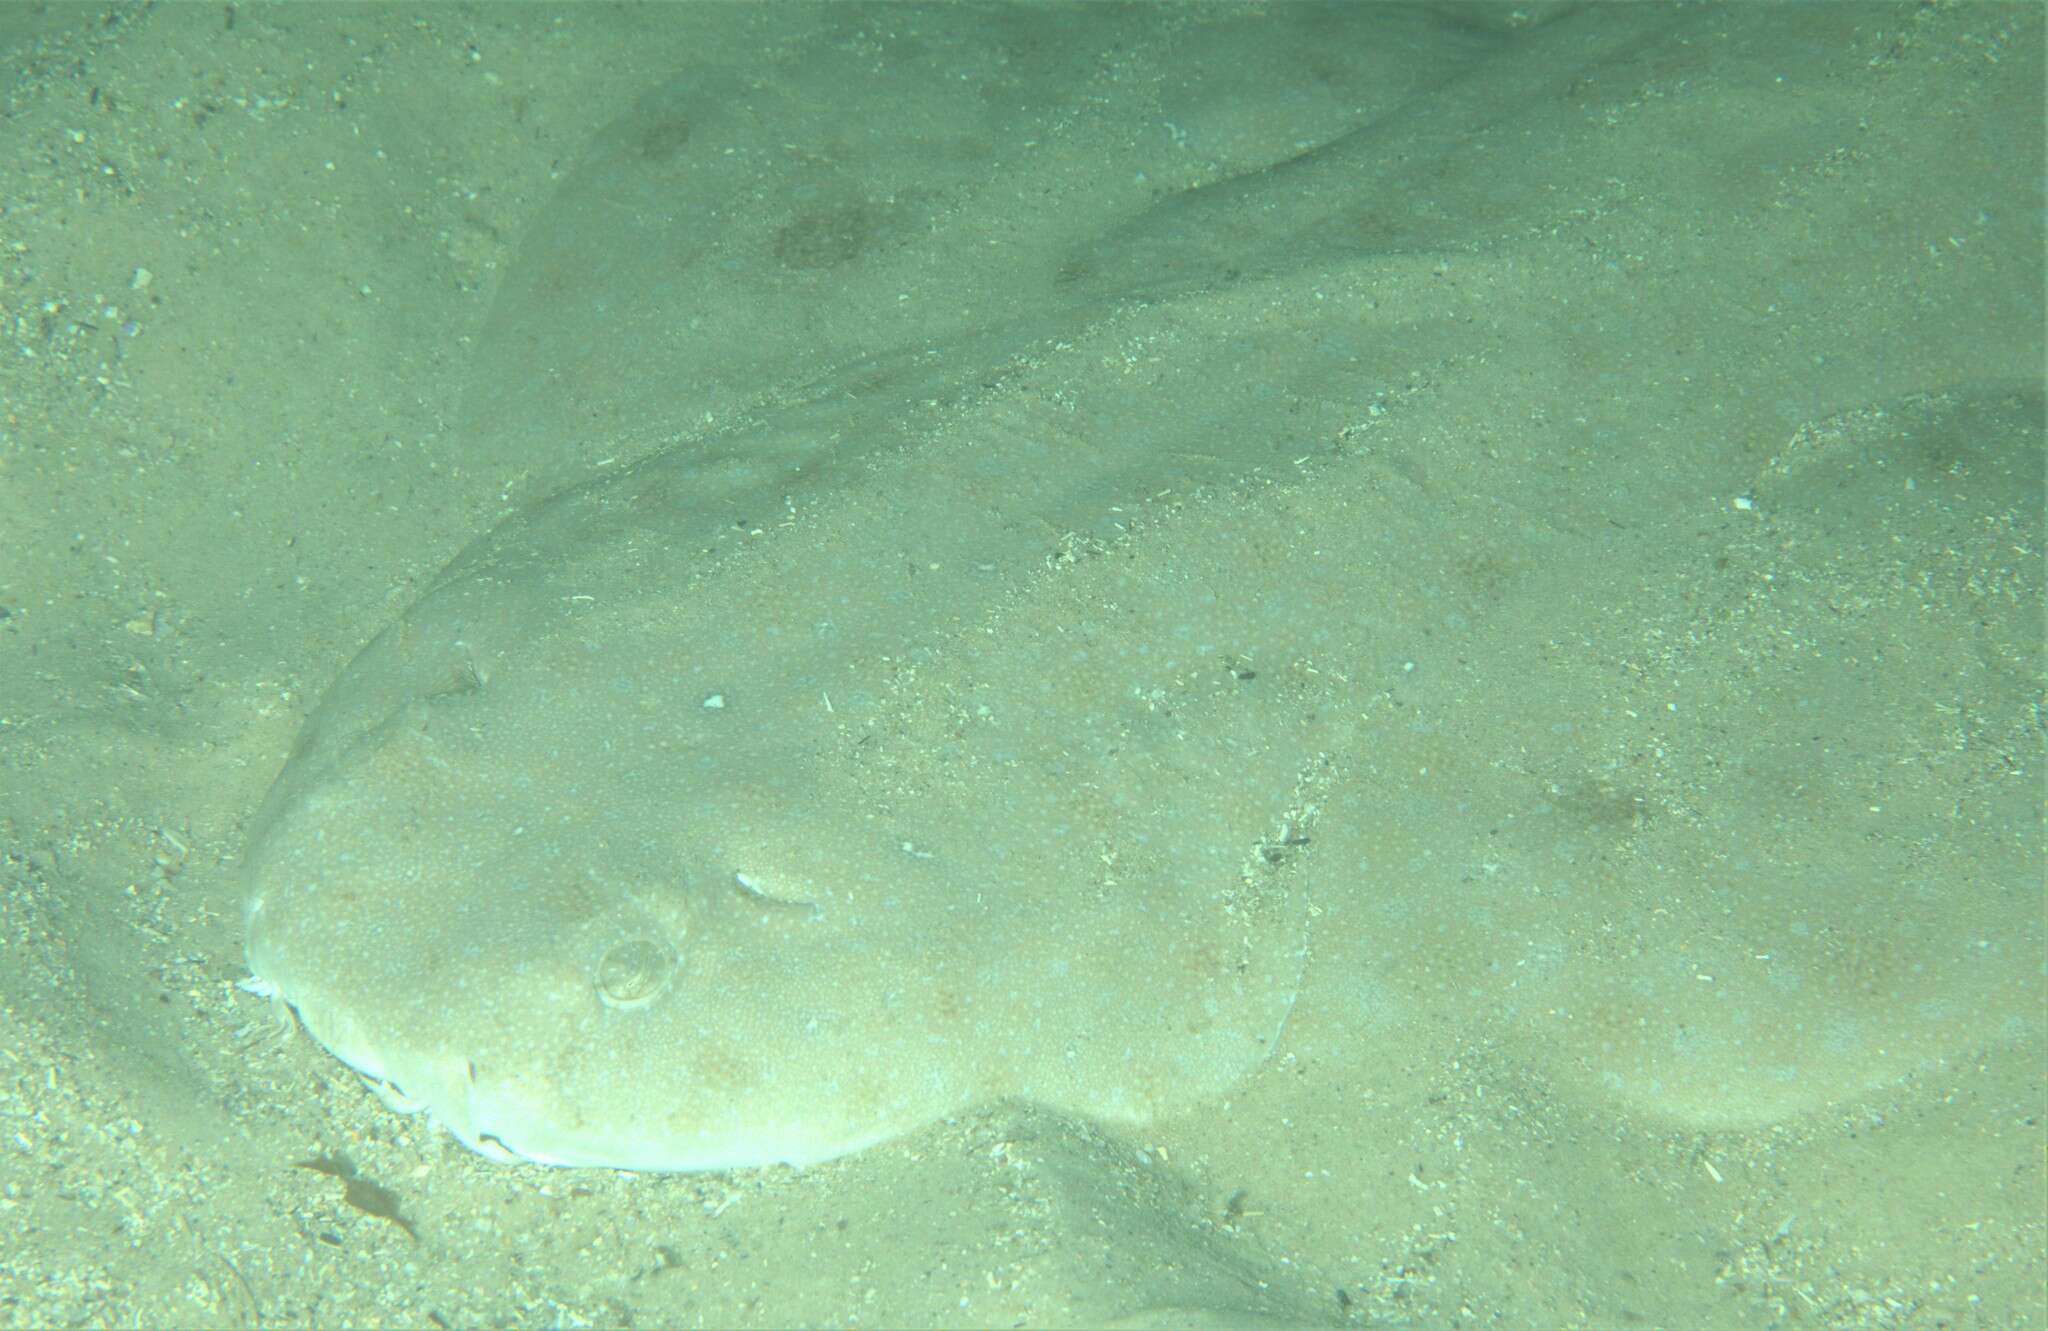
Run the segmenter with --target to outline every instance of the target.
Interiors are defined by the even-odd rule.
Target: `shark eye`
[[[605,951],[598,963],[594,983],[601,1001],[613,1009],[630,1010],[646,1006],[666,987],[677,967],[678,959],[673,948],[658,939],[639,937],[616,943]]]

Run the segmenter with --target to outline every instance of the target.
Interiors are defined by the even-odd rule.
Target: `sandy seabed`
[[[1964,492],[1963,520],[1907,553],[1830,528],[1826,485],[1883,534],[1870,466],[1931,486],[2004,456],[2014,477],[2041,474],[2041,14],[2037,7],[1871,5],[1825,11],[1765,69],[1714,65],[1724,27],[1709,23],[1683,62],[1567,92],[1613,123],[1702,84],[1829,86],[1869,115],[1820,121],[1788,94],[1768,191],[1751,180],[1760,284],[1663,285],[1633,336],[1697,354],[1616,372],[1571,325],[1518,406],[1533,430],[1635,390],[1703,414],[1684,386],[1726,364],[1795,363],[1809,392],[1738,406],[1760,483],[1654,515],[1722,554],[1610,616],[1560,614],[1559,652],[1630,624],[1766,624],[1774,640],[1919,661],[1974,633],[1987,668],[1937,695],[1822,698],[1806,757],[1752,743],[1738,699],[1718,697],[1722,732],[1667,731],[1741,760],[1749,795],[1716,833],[1712,768],[1650,732],[1686,645],[1670,637],[1615,648],[1593,736],[1535,754],[1483,705],[1402,732],[1439,778],[1490,792],[1521,762],[1531,804],[1563,827],[1540,883],[1685,882],[1673,846],[1753,844],[1837,823],[1844,852],[1798,880],[1829,907],[1773,942],[1777,906],[1729,877],[1688,900],[1620,897],[1537,939],[1532,906],[1405,889],[1329,915],[1281,1056],[1226,1103],[1132,1136],[1021,1104],[997,1104],[816,1169],[660,1177],[494,1165],[376,1102],[353,1076],[245,991],[237,862],[247,825],[321,690],[465,543],[563,478],[468,448],[456,423],[473,347],[519,242],[596,131],[689,65],[768,66],[819,32],[886,45],[916,20],[907,7],[331,5],[10,6],[0,29],[0,911],[0,1322],[15,1325],[1212,1325],[2028,1327],[2048,1323],[2042,958],[2041,491]],[[1606,165],[1556,215],[1584,232],[1586,319],[1624,278],[1732,271],[1641,197],[1714,143]],[[1642,938],[1661,956],[1806,967],[1753,1022],[1826,1029],[1756,1038],[1803,1061],[1744,1080],[1742,1050],[1711,1017],[1643,1035],[1623,1027],[1627,992],[1655,990]],[[1487,801],[1416,795],[1408,842],[1369,853],[1421,882],[1511,883],[1523,865],[1432,831]],[[1443,718],[1429,681],[1458,678],[1450,647],[1404,641],[1382,661],[1390,716]],[[1425,563],[1448,603],[1516,576],[1513,555],[1473,547]],[[1417,491],[1480,484],[1454,460],[1429,460],[1398,423],[1376,448]],[[1721,1082],[1625,1074],[1640,1039],[1642,1066],[1714,1068]],[[1420,264],[1388,277],[1391,301],[1446,281]],[[1188,169],[1178,121],[1159,137],[1161,180]],[[1922,573],[1947,600],[1925,617],[1901,612]],[[1171,97],[1172,71],[1134,69],[1132,95]],[[1771,245],[1835,256],[1798,280]],[[1161,10],[1161,24],[1233,21],[1237,9]],[[1471,20],[1479,41],[1529,20],[1500,9]],[[1753,534],[1782,480],[1783,540]],[[1687,986],[1730,982],[1722,966],[1685,960]],[[1714,590],[1728,566],[1755,578],[1747,593]],[[1796,574],[1812,596],[1764,609]],[[1912,451],[1924,435],[1960,440],[1948,455]],[[1725,618],[1679,613],[1721,595]]]

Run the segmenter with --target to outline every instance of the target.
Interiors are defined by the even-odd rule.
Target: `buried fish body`
[[[1221,156],[1155,194],[1152,103],[1089,95],[1087,73],[1007,63],[1112,48],[1155,70],[1144,10],[1014,11],[1063,35],[990,54],[977,12],[920,11],[920,42],[877,64],[854,42],[743,75],[701,71],[653,93],[600,138],[521,248],[476,353],[464,423],[465,465],[527,479],[542,499],[482,535],[346,669],[313,715],[254,825],[246,863],[250,969],[340,1059],[495,1157],[675,1171],[826,1159],[1000,1096],[1129,1124],[1228,1095],[1290,1039],[1300,1067],[1364,1067],[1404,1012],[1528,1049],[1559,1082],[1693,1125],[1764,1121],[1889,1078],[1966,1040],[1981,997],[2025,981],[2022,947],[1993,963],[1977,943],[2040,876],[2025,839],[1944,842],[1950,863],[1999,886],[1970,902],[1901,888],[1875,912],[1859,885],[1918,877],[1774,776],[1809,762],[1819,699],[1854,755],[1913,692],[1949,687],[1948,647],[2018,661],[2039,644],[2037,618],[1987,649],[1946,628],[1898,652],[1892,584],[1827,603],[1873,607],[1835,651],[1759,666],[1743,615],[1701,609],[1748,593],[1703,574],[1758,559],[1757,586],[1828,586],[1881,549],[1948,548],[1944,513],[1978,513],[1981,533],[2039,520],[2038,397],[1985,387],[1898,397],[1920,369],[1911,343],[1841,342],[1830,397],[1883,392],[1870,411],[1814,421],[1788,462],[1757,460],[1810,371],[1699,293],[1772,272],[1842,271],[1880,306],[1898,291],[1806,226],[1654,274],[1592,260],[1577,225],[1603,208],[1609,128],[1566,95],[1573,69],[1679,50],[1716,11],[1602,7],[1451,43],[1470,69],[1423,68],[1402,42],[1331,42],[1321,25],[1432,22],[1407,9],[1303,7],[1302,42],[1362,54],[1317,66],[1347,86],[1278,139],[1263,118],[1287,71],[1232,62],[1174,124]],[[1747,127],[1750,103],[1703,79],[1698,95],[1631,110],[1638,151]],[[1777,215],[1721,180],[1628,222],[1657,244],[1703,217]],[[1723,394],[1643,368],[1690,354],[1708,326]],[[1853,949],[1808,922],[1829,912],[1865,931]],[[1644,658],[1699,685],[1680,709]],[[1874,990],[1859,957],[1915,959]],[[1767,552],[1743,543],[1758,511],[1777,523]],[[1948,499],[1902,508],[1896,475]],[[1717,522],[1698,515],[1711,495],[1745,496]],[[1865,485],[1868,528],[1837,522]]]

